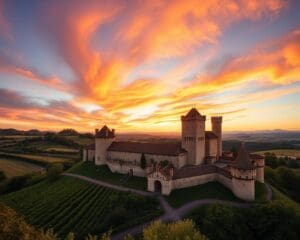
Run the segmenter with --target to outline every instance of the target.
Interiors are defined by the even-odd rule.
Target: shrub
[[[153,223],[148,227],[144,229],[143,234],[143,240],[151,240],[155,239],[166,240],[183,239],[196,240],[207,240],[207,238],[199,232],[196,228],[194,223],[190,220],[184,220],[182,221],[178,221],[174,223],[172,223],[166,224],[159,221],[157,221]]]
[[[147,168],[146,167],[146,159],[144,153],[142,153],[140,162],[142,170],[143,169]]]
[[[6,179],[6,175],[5,175],[4,171],[0,171],[0,182]]]
[[[0,240],[8,240],[6,239],[15,240],[21,239],[26,240],[36,239],[45,240],[56,240],[58,239],[56,235],[51,231],[44,232],[40,230],[37,230],[33,227],[27,224],[24,220],[24,219],[19,216],[18,216],[16,212],[10,208],[2,204],[0,204]]]
[[[160,163],[159,163],[161,167],[165,167],[169,165],[169,161],[167,160],[163,160],[165,161],[160,161]]]
[[[54,181],[58,179],[60,175],[63,171],[63,165],[60,163],[56,163],[54,164],[50,164],[47,169],[47,177],[50,181]]]

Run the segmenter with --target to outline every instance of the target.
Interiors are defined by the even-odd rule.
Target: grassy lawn
[[[274,153],[275,155],[282,156],[287,156],[300,157],[300,150],[294,149],[277,149],[275,150],[270,150],[255,152],[258,154],[263,154],[267,152]]]
[[[31,173],[35,172],[39,172],[44,171],[40,166],[30,163],[20,161],[9,159],[4,158],[0,158],[0,170],[3,170],[5,174],[8,178],[16,176],[20,176]]]
[[[158,204],[157,199],[143,197],[98,186],[84,181],[69,177],[62,177],[54,182],[44,181],[16,192],[5,195],[0,197],[0,201],[16,210],[20,214],[24,216],[27,222],[39,228],[48,229],[52,228],[59,236],[62,240],[71,231],[75,233],[77,239],[83,239],[88,233],[95,234],[99,234],[107,231],[111,228],[115,232],[125,229],[133,225],[147,221],[161,214]]]
[[[287,206],[295,210],[295,213],[296,211],[299,216],[300,214],[300,204],[293,200],[283,193],[277,189],[275,187],[271,186],[273,194],[273,200],[283,200],[286,206]]]
[[[255,201],[258,202],[266,202],[267,200],[267,189],[265,184],[260,182],[257,182],[256,180],[255,185]]]
[[[95,166],[95,164],[90,162],[80,162],[71,168],[68,172],[75,173],[93,178],[115,184],[137,189],[143,190],[147,190],[147,179],[142,177],[137,177],[133,176],[128,179],[127,180],[127,175],[115,173],[112,173],[108,167],[106,166]]]
[[[208,183],[183,189],[174,190],[168,197],[166,197],[167,201],[174,207],[177,208],[187,203],[195,200],[211,198],[216,199],[228,200],[233,201],[242,201],[233,195],[231,191],[219,183],[217,182],[210,182]]]

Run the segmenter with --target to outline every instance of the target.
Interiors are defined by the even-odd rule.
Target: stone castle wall
[[[120,164],[116,162],[109,162],[108,160],[107,165],[110,169],[112,172],[117,173],[125,174],[132,173],[134,177],[135,176],[142,177],[146,177],[147,175],[146,170],[143,169],[139,166],[131,164]]]
[[[144,154],[145,156],[147,166],[148,165],[150,165],[152,160],[153,161],[159,163],[159,162],[167,160],[168,161],[174,165],[174,167],[179,168],[185,165],[186,163],[186,156],[187,155],[183,154],[176,156],[157,155],[149,154]],[[135,165],[140,166],[140,161],[142,154],[140,153],[117,152],[113,151],[110,151],[108,152],[107,153],[107,159],[111,160],[112,161],[121,160]]]

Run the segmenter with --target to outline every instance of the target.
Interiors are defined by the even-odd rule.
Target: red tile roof
[[[206,116],[202,116],[198,111],[196,108],[192,108],[186,115],[181,117],[182,120],[197,120],[195,119],[204,121],[206,120]]]
[[[208,139],[217,139],[218,138],[217,135],[214,135],[216,134],[211,131],[205,131],[205,138]]]
[[[141,153],[149,154],[162,155],[173,156],[177,156],[182,153],[183,153],[187,152],[181,146],[181,142],[171,143],[147,143],[126,141],[122,142],[118,142],[113,142],[108,149],[108,151],[122,152]]]
[[[231,176],[230,172],[229,172],[224,169],[218,167],[214,165],[209,165],[199,165],[198,166],[192,165],[185,166],[181,168],[174,173],[173,179],[177,179],[193,177],[202,175],[207,174],[214,173],[218,173],[223,175],[229,178],[231,178]]]

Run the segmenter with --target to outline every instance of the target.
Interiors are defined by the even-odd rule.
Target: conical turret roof
[[[238,153],[237,158],[236,158],[234,163],[233,166],[239,169],[246,170],[253,170],[254,168],[254,166],[251,161],[249,157],[249,155],[245,148],[244,143],[242,143]]]

